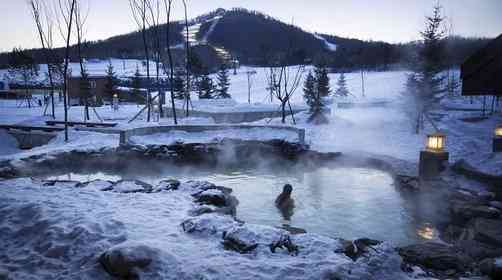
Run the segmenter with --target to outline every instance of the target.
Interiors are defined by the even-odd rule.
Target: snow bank
[[[17,153],[21,151],[18,147],[18,143],[16,139],[10,135],[4,130],[0,129],[0,156],[4,155],[8,155]]]
[[[297,133],[290,131],[278,130],[271,128],[247,128],[245,129],[230,129],[202,132],[188,132],[176,130],[171,131],[168,133],[161,133],[144,136],[134,136],[130,138],[130,141],[134,143],[139,143],[147,145],[168,145],[178,143],[208,143],[219,142],[224,139],[233,139],[262,141],[273,140],[283,140],[291,142],[295,142],[299,141]]]

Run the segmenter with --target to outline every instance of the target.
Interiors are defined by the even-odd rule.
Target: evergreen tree
[[[173,80],[174,94],[174,98],[177,99],[181,100],[184,99],[185,91],[186,90],[185,85],[184,75],[183,72],[179,71],[178,70],[175,74],[174,81]]]
[[[197,84],[197,90],[199,97],[199,99],[211,99],[213,98],[214,88],[213,82],[211,78],[206,74],[202,74]]]
[[[346,97],[350,95],[350,93],[348,89],[347,89],[345,76],[344,73],[341,73],[337,82],[337,87],[338,87],[334,94],[335,96],[342,97]]]
[[[312,72],[309,72],[306,78],[304,85],[304,96],[305,100],[310,109],[309,111],[311,115],[308,120],[309,123],[320,124],[325,124],[329,122],[324,114],[325,110],[325,105],[323,101],[323,96],[321,96],[321,92],[319,90],[318,81],[312,74]]]
[[[231,98],[230,94],[228,92],[230,84],[228,71],[224,64],[223,64],[217,74],[217,82],[216,97],[224,99],[225,98]]]
[[[304,98],[306,102],[306,103],[309,107],[311,112],[313,111],[313,105],[315,104],[315,100],[317,95],[316,86],[316,81],[311,71],[310,70],[306,77],[306,79],[304,83],[304,89],[303,87],[304,93]]]
[[[91,96],[91,86],[89,78],[89,74],[88,74],[86,69],[84,67],[82,72],[81,70],[81,76],[79,81],[80,97],[79,95],[82,104],[88,104],[89,99]]]
[[[23,50],[14,48],[12,52],[8,57],[9,63],[9,74],[12,78],[17,79],[21,78],[23,82],[25,90],[25,96],[28,106],[31,107],[31,96],[28,91],[28,85],[38,76],[39,68],[38,64],[36,64],[34,59]]]
[[[141,74],[139,70],[139,68],[137,65],[136,70],[134,76],[132,80],[132,84],[131,86],[133,90],[133,94],[135,98],[139,97],[141,94]]]
[[[317,90],[320,96],[323,97],[327,97],[331,93],[330,84],[330,80],[328,74],[328,70],[325,63],[319,63],[315,68],[314,73],[315,71],[315,76],[317,83]]]
[[[111,65],[111,61],[107,67],[106,74],[105,92],[105,96],[107,96],[107,98],[112,98],[117,91],[116,92],[117,80],[116,73],[114,72],[114,68],[112,64]]]
[[[414,119],[415,123],[416,133],[419,133],[420,129],[423,125],[424,114],[427,114],[428,109],[432,107],[432,103],[443,93],[448,89],[442,86],[445,76],[441,75],[444,68],[444,52],[445,32],[443,28],[443,24],[445,19],[442,15],[441,6],[435,5],[432,16],[426,17],[426,27],[424,31],[420,33],[422,41],[418,48],[418,51],[412,66],[414,67],[413,73],[408,76],[406,85],[407,91],[405,97],[410,99],[409,103],[413,105],[415,111],[411,115]]]

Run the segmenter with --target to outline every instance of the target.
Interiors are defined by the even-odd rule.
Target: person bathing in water
[[[291,185],[289,184],[285,184],[287,185],[284,185],[282,193],[276,198],[275,203],[276,207],[280,210],[284,218],[284,219],[289,221],[293,213],[294,204],[294,200],[291,196],[293,189]]]

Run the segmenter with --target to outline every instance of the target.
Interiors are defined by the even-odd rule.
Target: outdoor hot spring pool
[[[366,167],[333,167],[301,168],[287,165],[276,167],[251,168],[233,167],[219,168],[183,167],[169,165],[152,167],[143,165],[141,170],[130,168],[126,170],[109,172],[104,171],[74,172],[44,177],[54,180],[65,180],[88,181],[99,179],[109,180],[136,179],[153,184],[163,179],[174,178],[181,181],[194,180],[203,180],[234,189],[233,193],[238,199],[237,218],[246,222],[274,226],[288,225],[304,229],[311,233],[316,233],[328,236],[349,239],[365,237],[393,242],[397,245],[411,244],[421,240],[437,238],[434,218],[435,204],[428,198],[407,197],[396,188],[391,175],[383,171]],[[285,220],[273,203],[286,182],[294,187],[293,196],[295,203],[294,212],[289,221]]]

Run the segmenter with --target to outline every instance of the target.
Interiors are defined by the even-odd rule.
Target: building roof
[[[471,56],[462,64],[461,68],[462,90],[462,95],[470,96],[481,95],[491,95],[502,96],[502,34],[493,40],[484,47]]]

